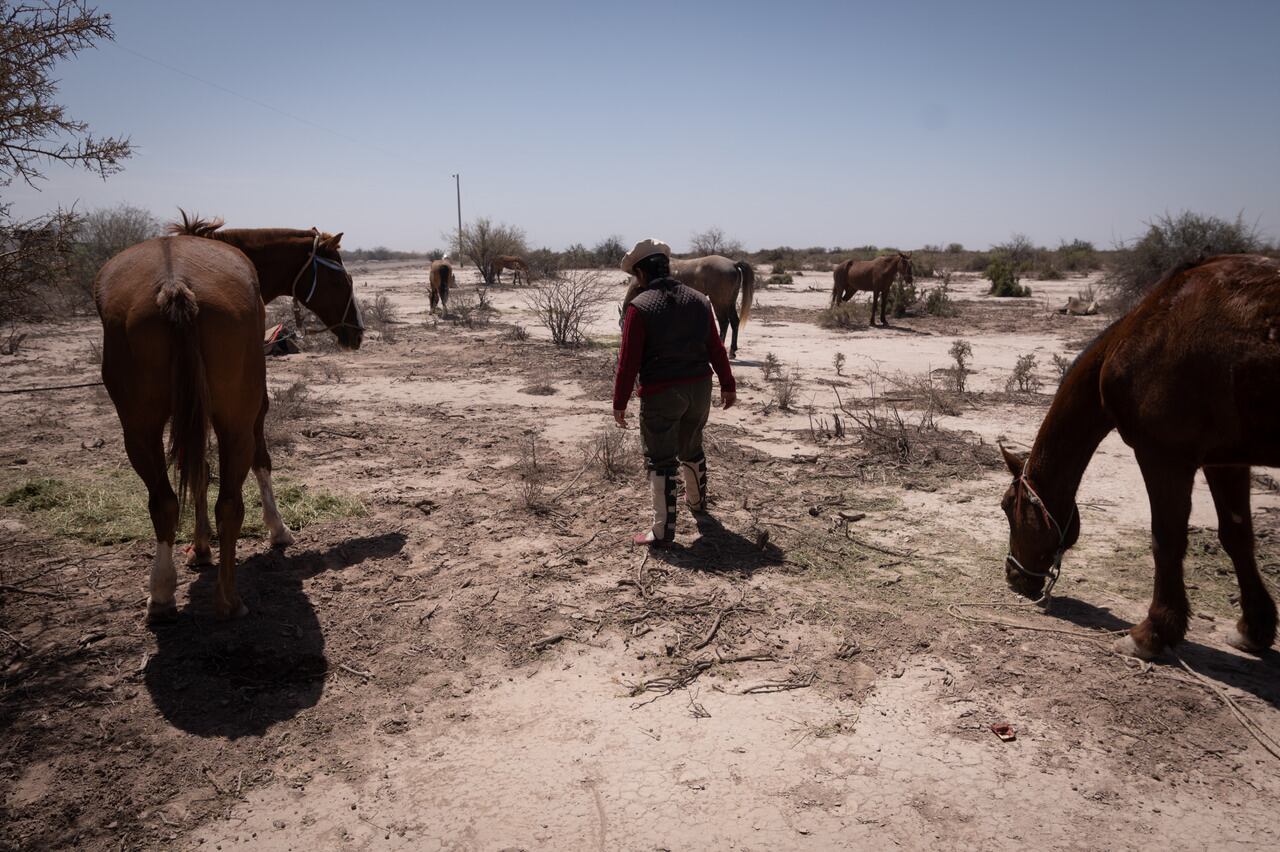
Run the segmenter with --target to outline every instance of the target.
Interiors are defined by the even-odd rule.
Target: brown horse
[[[719,325],[721,340],[725,340],[729,327],[733,330],[729,356],[736,357],[739,326],[749,319],[753,299],[754,269],[745,261],[733,261],[717,254],[703,257],[683,260],[671,260],[671,277],[707,296],[711,303]],[[633,280],[624,297],[623,310],[640,291],[639,280]],[[739,315],[737,301],[740,290],[742,294],[742,309]]]
[[[505,269],[513,269],[513,285],[521,284],[521,273],[523,273],[525,283],[529,282],[529,269],[526,262],[518,256],[498,256],[491,262],[490,273],[491,284],[500,284],[501,273]]]
[[[434,260],[430,267],[430,309],[433,314],[438,306],[447,314],[447,304],[451,285],[454,279],[452,262],[447,259]]]
[[[1060,386],[1028,456],[1003,453],[1014,479],[1001,503],[1010,523],[1010,543],[1005,565],[1006,580],[1015,591],[1032,598],[1044,597],[1058,576],[1062,554],[1076,542],[1081,528],[1075,498],[1080,480],[1098,444],[1114,428],[1133,449],[1145,481],[1151,508],[1155,575],[1154,592],[1148,615],[1116,646],[1122,652],[1148,659],[1185,638],[1190,611],[1182,571],[1193,482],[1197,469],[1203,469],[1218,515],[1220,542],[1235,566],[1242,612],[1232,644],[1243,649],[1262,650],[1274,644],[1277,613],[1255,563],[1250,507],[1250,465],[1280,466],[1280,261],[1253,255],[1220,256],[1172,271],[1132,310],[1102,333],[1077,359]]]
[[[900,274],[908,285],[914,282],[911,258],[909,253],[898,252],[868,261],[849,260],[838,264],[833,271],[834,284],[832,294],[831,306],[834,307],[841,302],[846,302],[858,291],[871,291],[873,295],[871,303],[871,326],[875,324],[876,306],[879,301],[880,322],[883,327],[888,325],[885,315],[889,291],[896,277]]]
[[[264,303],[283,295],[293,295],[321,318],[347,349],[359,347],[363,331],[351,281],[338,254],[340,236],[314,231],[273,229],[220,231],[221,221],[190,220],[184,212],[182,224],[170,226],[171,236],[148,240],[122,251],[103,265],[94,282],[94,297],[103,325],[102,378],[121,421],[128,458],[147,487],[157,549],[151,575],[148,618],[162,618],[176,613],[173,549],[182,503],[191,498],[197,515],[191,564],[211,563],[210,530],[207,512],[207,438],[210,425],[218,438],[219,492],[215,508],[220,548],[220,566],[213,608],[219,617],[242,615],[246,611],[235,589],[236,545],[243,519],[242,485],[251,467],[260,485],[264,515],[273,546],[291,543],[293,537],[280,516],[271,487],[271,461],[262,431],[268,404],[263,349]],[[178,495],[170,485],[167,469],[171,462],[178,467]],[[163,442],[166,424],[171,434],[167,462]]]

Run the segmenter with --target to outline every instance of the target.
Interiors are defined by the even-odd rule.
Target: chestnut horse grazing
[[[523,272],[525,283],[529,282],[529,270],[526,262],[518,256],[498,256],[491,262],[491,283],[500,284],[501,273],[505,269],[513,269],[513,283],[518,285],[521,281],[521,273]]]
[[[896,277],[900,274],[908,285],[913,283],[913,269],[909,253],[898,252],[868,261],[846,261],[837,265],[833,271],[834,282],[831,305],[835,307],[839,302],[846,302],[858,291],[872,291],[871,312],[871,326],[875,325],[876,306],[878,300],[881,326],[887,326],[885,313],[889,291]]]
[[[1003,453],[1014,479],[1002,501],[1011,528],[1005,578],[1015,591],[1036,599],[1048,591],[1057,578],[1063,553],[1077,541],[1081,524],[1074,496],[1097,444],[1114,428],[1134,451],[1146,484],[1151,510],[1155,576],[1154,591],[1147,617],[1118,642],[1118,651],[1148,659],[1185,638],[1190,611],[1182,572],[1195,471],[1202,468],[1215,502],[1221,544],[1235,566],[1242,613],[1232,645],[1259,652],[1273,645],[1278,614],[1255,563],[1250,506],[1250,465],[1280,466],[1280,261],[1256,255],[1225,255],[1172,271],[1132,310],[1102,333],[1079,357],[1062,382],[1028,456]]]
[[[210,531],[206,502],[208,475],[206,452],[209,426],[218,437],[219,492],[215,507],[221,551],[214,606],[217,617],[242,616],[246,611],[235,589],[236,545],[243,519],[242,485],[251,467],[256,475],[273,546],[291,543],[293,537],[280,516],[271,487],[271,461],[262,432],[268,404],[263,349],[264,303],[283,295],[294,295],[335,332],[341,346],[358,348],[363,330],[350,279],[337,252],[341,234],[332,236],[312,230],[219,230],[221,221],[189,220],[184,212],[182,224],[169,227],[173,235],[149,240],[124,250],[104,264],[94,282],[94,297],[103,325],[102,378],[121,421],[128,458],[148,489],[148,504],[157,541],[147,613],[153,619],[176,614],[173,550],[182,502],[193,500],[196,518],[191,564],[211,564]],[[168,463],[178,466],[178,495],[169,484]],[[171,433],[167,461],[163,441],[166,423]]]
[[[719,325],[722,343],[725,339],[728,331],[732,327],[730,357],[736,357],[740,324],[745,324],[749,318],[753,300],[754,280],[754,269],[745,261],[735,261],[719,255],[709,255],[704,257],[682,260],[673,259],[670,263],[672,277],[707,296],[711,303]],[[739,291],[742,295],[742,308],[740,314],[737,307]]]
[[[452,263],[447,258],[433,261],[430,267],[430,310],[434,313],[438,305],[447,313],[447,304],[451,285],[453,281],[453,270]]]

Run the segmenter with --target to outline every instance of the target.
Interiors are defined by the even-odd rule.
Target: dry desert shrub
[[[772,382],[772,401],[780,410],[788,412],[792,411],[797,401],[802,386],[798,370],[792,369],[780,372]]]
[[[529,435],[521,445],[521,454],[516,466],[516,472],[519,477],[518,491],[523,506],[530,512],[541,513],[547,509],[545,465],[539,460],[537,439],[536,435]]]
[[[284,446],[294,443],[294,423],[316,410],[309,391],[304,381],[296,381],[289,385],[269,391],[270,402],[264,425],[264,434],[269,446]]]
[[[398,309],[386,294],[380,292],[372,302],[366,305],[365,314],[369,327],[379,332],[382,339],[388,343],[394,343],[396,338],[394,326],[398,317]]]
[[[613,298],[603,282],[599,273],[591,270],[567,270],[559,277],[546,281],[530,294],[527,301],[541,325],[548,329],[555,345],[560,347],[577,346],[587,342],[586,329],[598,316],[603,306]]]
[[[850,301],[840,303],[822,310],[819,315],[819,323],[822,327],[837,330],[850,330],[866,328],[868,323],[863,314],[868,310],[863,304]]]
[[[1037,361],[1034,354],[1029,353],[1019,356],[1012,373],[1006,383],[1006,391],[1010,392],[1033,393],[1037,392],[1041,389],[1043,382],[1036,373]]]
[[[586,463],[598,468],[606,479],[614,480],[638,471],[640,454],[636,439],[628,433],[611,425],[602,427],[586,441],[583,450]]]
[[[954,367],[950,368],[950,375],[954,389],[958,393],[963,394],[966,390],[968,370],[968,366],[972,358],[973,353],[971,343],[962,339],[958,339],[953,342],[949,352],[954,362]]]

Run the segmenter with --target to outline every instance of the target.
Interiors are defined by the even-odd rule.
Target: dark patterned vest
[[[711,373],[707,343],[712,313],[711,305],[705,296],[671,278],[663,278],[652,283],[631,302],[645,322],[645,341],[640,370],[640,385],[644,386],[658,383],[698,378]]]

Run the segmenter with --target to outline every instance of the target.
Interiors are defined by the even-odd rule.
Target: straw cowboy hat
[[[659,253],[667,257],[671,257],[671,250],[669,245],[659,240],[646,239],[637,243],[632,250],[625,255],[620,264],[621,269],[630,274],[634,274],[634,265],[645,258]]]

